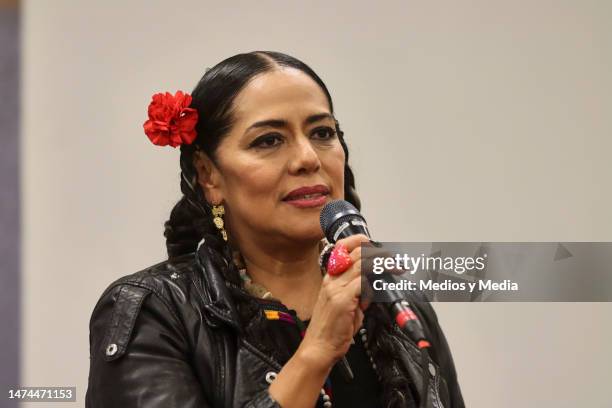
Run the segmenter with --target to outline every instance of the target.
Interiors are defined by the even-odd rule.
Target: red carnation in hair
[[[189,107],[192,100],[192,96],[181,91],[177,91],[174,96],[170,92],[162,93],[158,93],[153,96],[148,108],[148,114],[149,118],[143,125],[145,133],[153,144],[161,146],[169,145],[174,147],[184,144],[190,144],[196,139],[196,133],[195,128],[198,118],[198,114],[197,110]]]

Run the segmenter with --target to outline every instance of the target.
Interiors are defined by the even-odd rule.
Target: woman
[[[155,95],[144,130],[154,144],[181,146],[181,198],[172,211],[165,230],[169,260],[113,282],[103,294],[93,312],[90,327],[91,362],[86,407],[355,407],[463,407],[463,403],[449,349],[429,303],[418,303],[417,310],[432,345],[430,361],[422,363],[414,343],[395,328],[382,305],[360,302],[360,244],[368,239],[362,234],[338,241],[336,247],[345,249],[350,259],[343,273],[322,275],[318,259],[323,243],[318,213],[326,202],[342,198],[359,207],[345,141],[334,115],[331,97],[323,81],[307,66],[293,57],[275,52],[254,52],[230,57],[206,72],[191,94]],[[337,364],[345,355],[352,377],[344,365]]]

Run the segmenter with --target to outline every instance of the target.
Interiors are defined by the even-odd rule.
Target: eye
[[[313,137],[314,137],[321,140],[328,140],[332,139],[336,136],[336,132],[333,128],[329,127],[320,127],[315,129],[312,133]]]
[[[270,148],[276,146],[282,142],[281,134],[274,133],[258,136],[248,147],[255,148]]]

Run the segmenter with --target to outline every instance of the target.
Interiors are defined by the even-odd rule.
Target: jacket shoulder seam
[[[121,285],[114,305],[110,320],[106,328],[106,333],[102,345],[109,347],[115,346],[114,351],[110,347],[105,354],[106,361],[112,361],[122,356],[126,350],[130,339],[141,307],[145,299],[151,292],[147,289],[139,288],[141,290],[129,289],[130,285]]]
[[[174,309],[171,305],[169,299],[153,286],[144,283],[140,280],[136,281],[128,280],[123,281],[115,283],[108,288],[107,292],[117,287],[128,286],[132,286],[141,288],[147,290],[156,296],[164,305],[173,316],[178,320],[180,320],[178,315]]]
[[[170,300],[166,297],[153,285],[146,282],[153,279],[158,276],[164,277],[164,271],[168,272],[171,269],[166,267],[171,266],[175,269],[179,270],[184,274],[193,274],[193,268],[189,267],[186,262],[177,262],[175,265],[167,260],[131,274],[118,278],[107,286],[100,296],[93,310],[92,317],[99,307],[102,299],[119,286],[126,285],[138,286],[148,290],[157,296],[161,300],[174,316],[179,318],[170,304]]]

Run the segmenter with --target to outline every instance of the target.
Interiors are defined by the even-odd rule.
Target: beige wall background
[[[99,295],[112,280],[164,259],[163,224],[179,194],[178,151],[153,148],[141,130],[152,93],[175,89],[191,90],[206,68],[235,53],[261,49],[279,50],[297,56],[312,66],[329,85],[350,147],[365,216],[378,239],[404,241],[612,241],[610,154],[612,150],[612,3],[607,1],[409,1],[261,2],[184,0],[180,2],[110,0],[102,2],[28,0],[23,6],[23,112],[22,121],[23,267],[22,386],[77,386],[77,403],[66,407],[83,406],[88,374],[88,318]],[[453,352],[468,407],[610,407],[612,304],[435,304]]]

